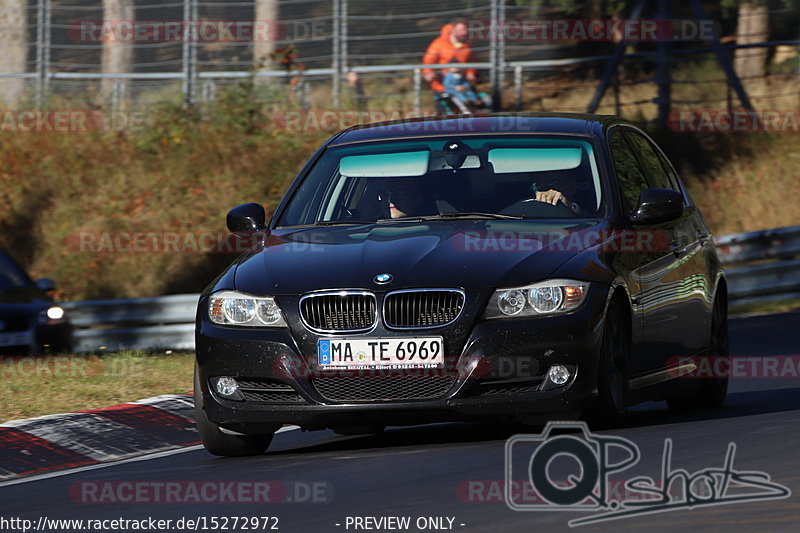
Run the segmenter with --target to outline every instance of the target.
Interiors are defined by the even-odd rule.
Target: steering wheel
[[[547,202],[537,201],[539,200],[533,200],[535,201],[547,205],[548,207],[557,209],[564,213],[568,214],[570,217],[574,217],[575,213],[572,208],[563,202],[559,201],[555,206]]]
[[[547,202],[531,199],[527,199],[518,201],[501,210],[499,214],[520,215],[520,216],[531,215],[530,211],[536,211],[536,216],[544,218],[552,217],[557,218],[563,218],[565,214],[571,217],[576,217],[575,212],[568,206],[562,202],[558,202],[557,206]]]

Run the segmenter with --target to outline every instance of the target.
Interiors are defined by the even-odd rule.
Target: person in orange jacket
[[[440,35],[428,47],[423,57],[423,64],[445,64],[453,62],[465,63],[474,61],[472,50],[467,41],[468,35],[468,29],[466,23],[461,21],[443,25]],[[422,71],[424,79],[431,84],[431,88],[436,92],[441,92],[445,91],[442,81],[441,69],[426,69]],[[465,69],[464,74],[469,82],[474,83],[477,79],[477,73],[475,69]]]

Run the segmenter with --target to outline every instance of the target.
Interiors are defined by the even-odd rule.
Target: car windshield
[[[6,254],[0,250],[0,289],[8,289],[24,287],[32,284],[32,282],[25,272]]]
[[[353,223],[383,223],[395,220],[474,218],[571,218],[596,216],[602,204],[601,185],[592,143],[580,138],[550,137],[481,137],[465,136],[461,138],[383,142],[335,147],[326,150],[293,194],[279,221],[278,226],[327,225]],[[558,191],[556,205],[536,200],[537,192]]]

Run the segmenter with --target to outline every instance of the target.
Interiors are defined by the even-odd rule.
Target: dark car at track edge
[[[243,204],[228,212],[228,229],[249,241],[248,250],[207,287],[199,300],[196,331],[195,405],[199,432],[208,451],[220,455],[261,454],[284,423],[348,434],[378,431],[386,426],[469,420],[538,422],[587,416],[595,424],[613,426],[622,423],[628,406],[648,400],[666,400],[675,408],[712,407],[723,403],[728,385],[724,377],[689,379],[695,355],[727,356],[727,284],[706,223],[665,154],[642,129],[616,116],[533,114],[420,119],[355,127],[336,134],[315,153],[293,182],[268,223],[261,204]]]
[[[44,278],[35,281],[31,279],[21,266],[4,250],[0,250],[0,354],[9,355],[36,355],[48,352],[53,353],[69,351],[71,344],[72,328],[63,308],[56,304],[50,294],[56,289],[52,279]]]

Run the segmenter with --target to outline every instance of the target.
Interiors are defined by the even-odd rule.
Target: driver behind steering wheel
[[[536,175],[530,189],[534,194],[534,200],[557,206],[561,203],[576,214],[580,214],[583,212],[582,207],[572,201],[573,196],[577,189],[577,185],[574,179],[571,179],[562,173],[553,173],[541,172]]]

